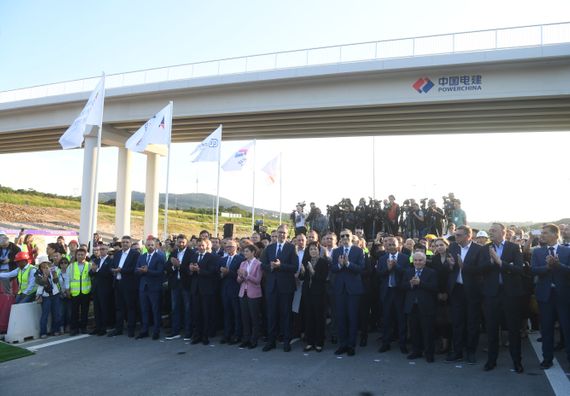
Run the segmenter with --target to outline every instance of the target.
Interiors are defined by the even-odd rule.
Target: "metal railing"
[[[222,59],[108,75],[106,77],[106,88],[133,86],[142,84],[214,76],[266,71],[308,66],[346,63],[370,60],[382,60],[432,55],[463,53],[478,51],[490,51],[511,48],[542,46],[564,43],[570,43],[570,22],[484,30],[397,39],[304,49]],[[99,80],[99,76],[89,78],[0,92],[0,103],[13,102],[21,100],[66,94],[91,91]]]

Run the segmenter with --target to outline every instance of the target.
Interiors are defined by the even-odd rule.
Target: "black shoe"
[[[537,338],[537,342],[542,342],[542,337],[538,337],[540,338]]]
[[[118,331],[114,330],[107,334],[108,337],[113,337],[118,336],[123,334],[123,332],[122,331]]]
[[[548,369],[552,367],[553,366],[553,362],[549,360],[543,360],[540,364],[540,369]]]
[[[320,353],[321,351],[322,353],[323,348],[322,346],[315,346],[315,351]]]
[[[472,365],[477,363],[476,357],[475,353],[468,353],[467,356],[467,363]]]
[[[199,338],[194,338],[193,340],[192,338],[191,345],[195,345],[201,342],[201,339]]]
[[[336,355],[341,355],[348,352],[348,347],[340,347],[333,353]]]
[[[228,338],[224,337],[222,337],[220,341],[221,344],[225,344],[228,343]]]
[[[248,349],[255,349],[257,346],[257,342],[253,343],[248,343],[249,345],[248,344]]]
[[[383,353],[389,351],[391,347],[390,348],[390,344],[382,344],[378,351],[379,353]]]
[[[308,352],[312,350],[313,349],[313,345],[306,345],[303,350],[304,352]]]
[[[99,335],[99,330],[96,329],[90,332],[89,331],[89,335]]]
[[[98,336],[104,336],[108,333],[104,330],[102,330],[98,332],[97,335]]]
[[[409,360],[412,360],[423,357],[422,356],[422,353],[418,352],[413,352],[407,356],[408,361]]]
[[[228,342],[229,345],[233,345],[238,344],[241,342],[241,338],[237,337],[235,338],[231,338]]]
[[[524,369],[521,363],[519,362],[515,362],[514,365],[514,371],[519,374],[524,372]]]
[[[178,334],[171,334],[173,333],[170,334],[166,337],[164,338],[167,340],[172,340],[177,339],[182,337]]]
[[[334,336],[332,336],[331,339],[331,344],[335,345],[336,343],[337,345],[337,338]]]
[[[205,345],[209,345],[210,343],[209,339],[208,338],[204,338],[202,341],[202,344]]]
[[[150,335],[146,332],[142,332],[144,333],[139,333],[138,337],[137,335],[136,338],[137,339],[147,338]]]
[[[159,338],[159,334],[153,334],[152,339],[153,340],[158,340]]]
[[[362,347],[366,347],[367,345],[368,336],[367,335],[363,335],[362,337],[361,335],[359,346]]]
[[[242,342],[239,346],[239,348],[245,348],[249,347],[250,344],[249,341],[246,341]]]
[[[348,347],[347,350],[347,355],[350,356],[354,356],[355,354],[355,349],[352,347]]]
[[[429,363],[433,363],[434,361],[434,356],[432,355],[428,355],[430,356],[426,356],[426,362]]]
[[[484,367],[484,371],[489,371],[493,370],[496,366],[496,364],[497,363],[488,361],[488,362],[485,363]]]
[[[409,351],[408,350],[406,346],[400,346],[400,350],[402,354],[408,354]]]
[[[461,353],[451,353],[446,357],[446,361],[449,362],[457,362],[463,360],[463,354]]]
[[[273,342],[269,342],[265,344],[262,350],[264,352],[266,352],[276,348],[276,344]]]
[[[283,350],[285,352],[290,352],[291,350],[291,346],[289,342],[285,342],[287,343],[284,343]]]

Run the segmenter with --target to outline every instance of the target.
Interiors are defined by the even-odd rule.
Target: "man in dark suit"
[[[506,324],[509,334],[509,348],[515,372],[520,373],[524,371],[521,361],[521,340],[520,331],[522,316],[522,297],[524,293],[522,276],[523,272],[523,257],[519,245],[505,240],[506,230],[503,224],[493,223],[488,231],[492,243],[484,247],[489,250],[484,252],[486,256],[482,263],[483,269],[483,283],[482,292],[484,299],[484,309],[488,342],[488,358],[483,370],[489,371],[495,368],[499,349],[499,329],[502,317],[506,318]]]
[[[467,350],[467,363],[476,364],[476,353],[479,337],[481,298],[481,281],[482,261],[484,257],[484,248],[472,242],[472,229],[467,226],[461,226],[456,229],[455,237],[456,241],[450,245],[449,252],[451,256],[448,280],[448,292],[451,311],[453,342],[453,351],[447,357],[446,361],[451,362],[462,360],[464,346]],[[467,339],[464,338],[467,333]]]
[[[401,352],[407,354],[406,339],[407,330],[406,327],[406,319],[404,309],[405,290],[401,287],[402,277],[406,270],[410,268],[409,256],[398,251],[399,243],[397,239],[393,237],[386,237],[383,241],[386,253],[379,258],[377,268],[379,276],[380,302],[382,308],[384,329],[383,342],[378,352],[385,352],[389,350],[391,341],[396,338],[395,329],[397,323],[398,333],[398,338]]]
[[[539,366],[543,369],[547,369],[553,366],[554,332],[554,325],[557,316],[562,333],[566,341],[566,351],[568,360],[570,361],[570,318],[570,248],[565,247],[558,244],[560,232],[558,226],[551,224],[543,226],[540,238],[546,246],[537,248],[532,252],[531,267],[532,274],[539,275],[535,290],[535,294],[539,305],[543,360]]]
[[[355,355],[355,350],[358,326],[358,318],[359,300],[364,291],[360,274],[365,267],[363,250],[358,247],[351,244],[352,232],[347,229],[343,229],[340,234],[340,246],[333,251],[331,267],[331,272],[335,273],[333,289],[335,296],[339,341],[339,347],[334,353],[340,355],[346,353],[350,356]]]
[[[110,309],[113,296],[113,273],[111,272],[112,264],[112,259],[108,255],[108,246],[103,244],[96,247],[99,249],[99,257],[93,260],[91,266],[90,273],[92,280],[92,294],[94,305],[95,329],[89,334],[94,335],[102,336],[106,334],[106,327],[109,322]]]
[[[402,288],[406,290],[405,303],[405,311],[409,318],[410,322],[410,331],[412,343],[412,353],[406,357],[411,360],[422,357],[422,348],[425,355],[426,360],[429,364],[434,362],[434,348],[435,350],[434,329],[437,303],[436,298],[438,287],[437,275],[436,271],[430,268],[426,267],[426,255],[422,252],[417,252],[413,254],[413,264],[414,268],[408,268],[403,275],[402,284]]]
[[[245,259],[242,255],[237,253],[237,244],[233,239],[228,239],[225,244],[225,250],[227,255],[219,259],[221,282],[221,296],[223,305],[224,319],[224,334],[220,343],[228,343],[231,345],[241,342],[242,332],[239,298],[239,292],[240,286],[237,282],[237,271],[242,263]]]
[[[136,295],[138,290],[137,286],[138,282],[135,276],[135,270],[138,258],[140,253],[134,250],[131,250],[132,240],[130,236],[123,236],[121,240],[121,250],[115,253],[113,259],[113,267],[111,270],[115,277],[114,285],[115,293],[116,317],[116,325],[115,330],[108,334],[108,336],[122,335],[125,316],[127,320],[128,337],[134,337],[136,318]]]
[[[162,252],[156,250],[157,241],[153,238],[148,238],[145,244],[148,252],[139,256],[136,271],[140,277],[139,286],[139,297],[142,320],[142,327],[137,339],[145,338],[149,336],[149,307],[153,317],[153,330],[152,339],[157,341],[159,337],[161,317],[160,312],[160,300],[164,275],[165,257]]]
[[[218,256],[210,253],[211,243],[208,239],[197,241],[196,249],[189,265],[189,270],[191,274],[191,284],[192,314],[195,325],[194,330],[192,344],[196,344],[200,342],[204,345],[209,345],[209,336],[214,330],[214,301],[216,289],[216,283],[219,278]]]
[[[192,336],[192,318],[191,295],[191,280],[189,266],[192,257],[194,253],[193,249],[189,247],[187,237],[183,234],[178,234],[176,241],[176,248],[171,254],[168,262],[165,268],[169,287],[171,295],[171,332],[165,339],[170,340],[180,338],[181,318],[183,318],[184,330],[184,341],[190,341]]]
[[[293,244],[286,242],[288,227],[282,223],[277,230],[277,241],[269,245],[265,248],[261,257],[262,268],[264,272],[267,309],[268,340],[262,351],[268,351],[276,347],[276,341],[278,333],[278,323],[280,332],[283,336],[284,345],[283,350],[287,352],[291,351],[291,316],[293,296],[296,289],[295,276],[299,266],[296,250]]]

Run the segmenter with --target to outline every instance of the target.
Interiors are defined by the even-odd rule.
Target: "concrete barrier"
[[[5,341],[9,343],[19,342],[19,343],[23,342],[28,338],[39,338],[40,329],[41,305],[34,302],[30,303],[13,304],[11,308],[9,321]]]

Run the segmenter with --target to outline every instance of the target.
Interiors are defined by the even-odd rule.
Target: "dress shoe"
[[[283,350],[285,352],[290,352],[291,350],[291,346],[289,342],[285,342],[287,343],[284,343]]]
[[[467,356],[467,360],[466,358],[467,363],[472,365],[477,363],[476,357],[475,353],[468,353]]]
[[[233,338],[232,338],[228,340],[228,344],[231,345],[233,345],[241,343],[241,338],[237,337]]]
[[[553,362],[549,360],[543,360],[540,364],[539,368],[540,367],[542,369],[548,369],[552,367],[553,366]]]
[[[514,371],[519,374],[524,372],[524,369],[521,363],[519,362],[515,362],[514,365]]]
[[[94,330],[90,332],[89,331],[89,335],[98,335],[99,333],[100,332],[96,329]]]
[[[246,341],[242,342],[239,346],[239,348],[245,348],[249,347],[250,343],[249,341]]]
[[[493,370],[496,366],[496,364],[497,363],[488,361],[488,362],[485,363],[484,367],[484,371],[489,371]]]
[[[170,334],[166,337],[164,338],[167,340],[172,340],[177,339],[181,337],[179,334]]]
[[[340,347],[333,353],[336,355],[341,355],[348,352],[348,348],[346,347]]]
[[[426,362],[429,363],[433,363],[434,361],[434,356],[432,355],[427,355],[426,358]]]
[[[114,330],[107,334],[108,337],[113,337],[118,336],[123,334],[122,331],[118,331]]]
[[[220,341],[221,344],[225,344],[228,343],[228,338],[224,337],[222,337]]]
[[[149,336],[147,332],[142,332],[144,333],[139,333],[138,337],[137,335],[136,338],[136,339],[140,339],[145,338]]]
[[[366,347],[367,345],[368,336],[367,335],[363,335],[362,337],[361,335],[359,346],[362,347]]]
[[[446,358],[446,362],[457,362],[463,360],[463,354],[461,353],[450,353]]]
[[[348,347],[347,350],[347,355],[350,356],[354,356],[355,354],[355,349],[352,347]]]
[[[308,352],[312,350],[313,348],[313,346],[311,345],[306,345],[303,350],[304,352]]]
[[[159,338],[159,334],[156,334],[156,333],[152,335],[152,340],[158,340]]]
[[[255,343],[249,343],[248,348],[249,349],[255,349],[257,346],[258,345],[256,341]]]
[[[208,338],[204,338],[202,341],[202,344],[205,345],[209,345],[210,343],[209,339]]]
[[[379,353],[383,353],[389,351],[390,349],[390,344],[382,344],[378,351]]]
[[[276,344],[272,342],[269,342],[265,344],[262,350],[264,352],[266,352],[276,348]]]
[[[409,351],[408,350],[406,346],[401,346],[400,349],[401,353],[404,354],[408,354]]]
[[[194,338],[193,340],[192,338],[191,345],[195,345],[200,343],[201,341],[201,339],[199,338]]]
[[[321,351],[322,353],[323,348],[322,346],[315,346],[315,351],[320,353]]]
[[[418,352],[411,352],[407,357],[408,360],[412,360],[423,357],[422,356],[422,353]]]

